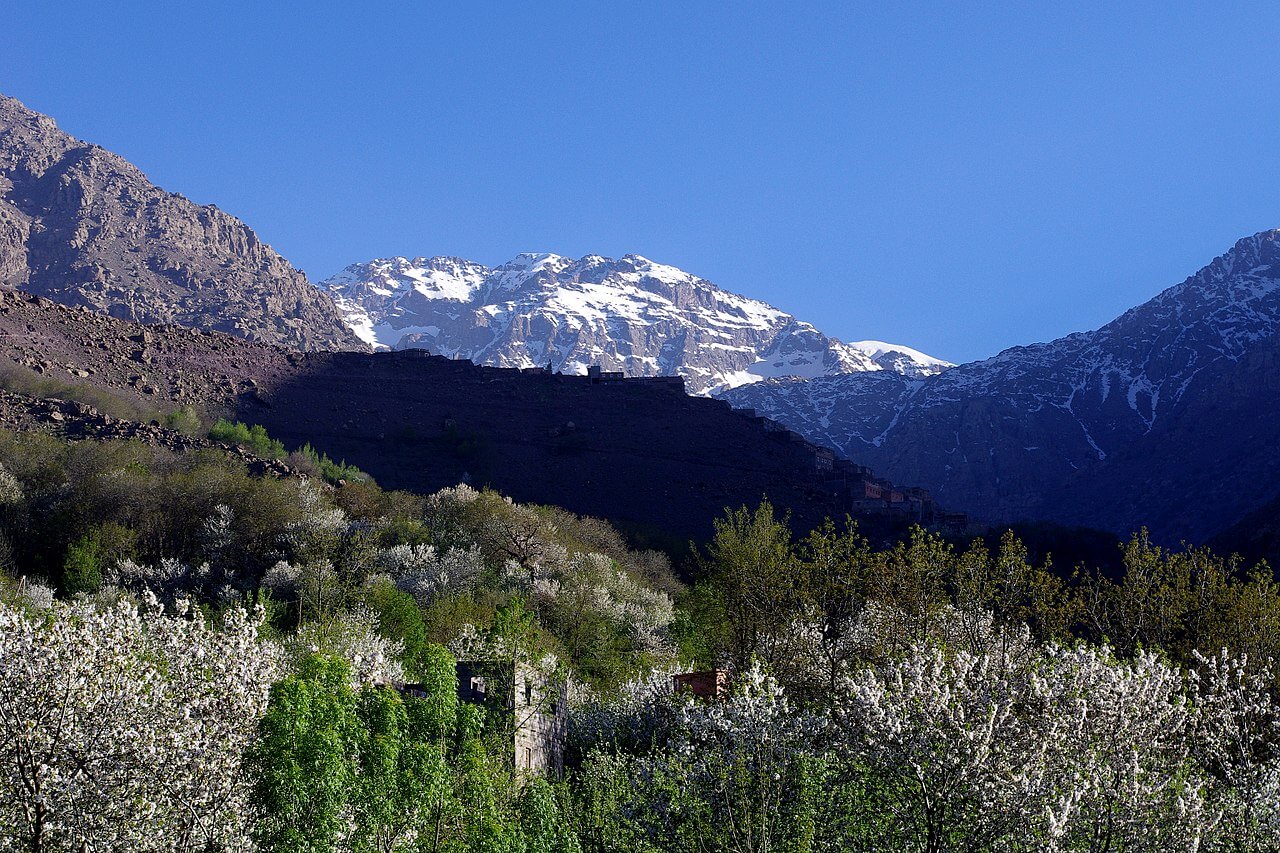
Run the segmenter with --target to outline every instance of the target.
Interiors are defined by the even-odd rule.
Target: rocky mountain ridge
[[[1145,523],[1162,533],[1202,541],[1280,491],[1280,484],[1259,475],[1280,467],[1280,431],[1274,423],[1280,370],[1275,363],[1280,316],[1280,231],[1266,231],[1244,239],[1194,275],[1097,330],[1003,352],[993,358],[959,366],[932,377],[910,378],[887,372],[800,380],[774,379],[726,393],[733,405],[752,408],[889,476],[930,488],[941,502],[988,520],[1039,518],[1097,526],[1123,534]]]
[[[52,119],[30,110],[15,99],[0,95],[0,285],[25,289],[58,301],[149,324],[168,323],[224,332],[248,339],[303,349],[364,349],[364,344],[349,331],[331,301],[241,221],[211,205],[204,207],[154,186],[141,171],[117,155],[63,133]]]
[[[884,371],[915,377],[931,375],[951,366],[911,348],[874,341],[844,343],[766,303],[725,291],[702,278],[631,253],[615,260],[593,254],[576,260],[552,254],[524,254],[494,269],[470,261],[449,257],[380,259],[350,266],[319,284],[331,295],[356,335],[373,347],[390,349],[425,348],[437,354],[494,366],[519,367],[549,366],[556,371],[583,375],[592,364],[630,376],[682,375],[691,393],[711,394],[776,376],[810,377]]]

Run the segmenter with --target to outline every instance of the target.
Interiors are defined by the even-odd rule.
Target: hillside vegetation
[[[1163,551],[1138,532],[1122,549],[1123,576],[1032,560],[1015,535],[959,548],[920,528],[891,548],[874,548],[850,522],[829,521],[798,540],[769,504],[726,510],[709,542],[691,549],[678,577],[665,555],[631,549],[609,524],[462,485],[425,496],[384,490],[368,479],[251,476],[240,461],[211,449],[182,455],[131,442],[69,443],[45,435],[0,433],[0,850],[299,850],[402,851],[1271,850],[1280,845],[1280,595],[1270,570],[1199,550]],[[516,659],[571,681],[565,777],[535,778],[511,766],[501,730],[455,693],[455,659]],[[672,693],[671,673],[715,666],[730,671],[729,695],[711,703]],[[390,687],[408,680],[422,686],[415,696]]]

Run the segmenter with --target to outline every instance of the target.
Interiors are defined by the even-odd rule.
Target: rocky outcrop
[[[133,441],[179,453],[187,453],[202,450],[217,450],[242,462],[250,473],[256,476],[288,477],[297,475],[296,471],[282,461],[258,457],[239,446],[190,436],[178,431],[166,428],[155,422],[145,423],[117,418],[106,414],[85,403],[69,400],[38,398],[0,390],[0,428],[16,431],[32,431],[45,432],[73,441]]]
[[[29,110],[16,100],[0,95],[0,285],[23,288],[55,300],[147,324],[166,323],[227,333],[251,340],[309,350],[365,347],[346,327],[332,302],[240,220],[212,206],[202,206],[158,188],[124,158],[61,132],[52,119]]]

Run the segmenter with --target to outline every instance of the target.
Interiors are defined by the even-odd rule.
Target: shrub
[[[335,462],[326,454],[319,452],[308,442],[292,454],[291,458],[300,457],[307,462],[312,469],[327,482],[333,484],[344,483],[363,482],[369,479],[368,475],[355,466],[348,465],[345,461]]]
[[[191,436],[196,436],[201,432],[203,424],[195,411],[191,406],[184,406],[171,412],[165,416],[164,426]]]
[[[269,437],[265,428],[260,425],[248,425],[238,421],[232,422],[220,418],[210,430],[208,435],[210,439],[243,446],[261,457],[271,459],[283,459],[286,455],[286,450],[282,443]]]
[[[63,566],[63,592],[69,595],[84,592],[95,592],[101,588],[103,577],[98,545],[91,537],[85,535],[69,546]]]

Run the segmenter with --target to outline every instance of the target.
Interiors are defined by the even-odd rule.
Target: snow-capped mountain
[[[389,258],[354,264],[319,285],[330,294],[357,336],[377,348],[426,348],[434,353],[497,366],[522,367],[549,366],[559,372],[581,374],[594,364],[632,376],[683,375],[691,393],[712,394],[774,377],[819,377],[885,371],[909,377],[931,376],[951,366],[913,349],[876,341],[844,343],[765,303],[722,290],[704,279],[634,254],[614,260],[592,254],[577,260],[551,254],[524,254],[494,269],[458,258]]]
[[[1006,351],[990,359],[959,366],[933,376],[915,377],[887,371],[799,380],[774,378],[724,395],[735,406],[752,408],[897,480],[929,486],[943,504],[989,519],[1046,518],[1128,532],[1141,524],[1202,539],[1280,490],[1280,230],[1249,236],[1194,275],[1097,330]]]

